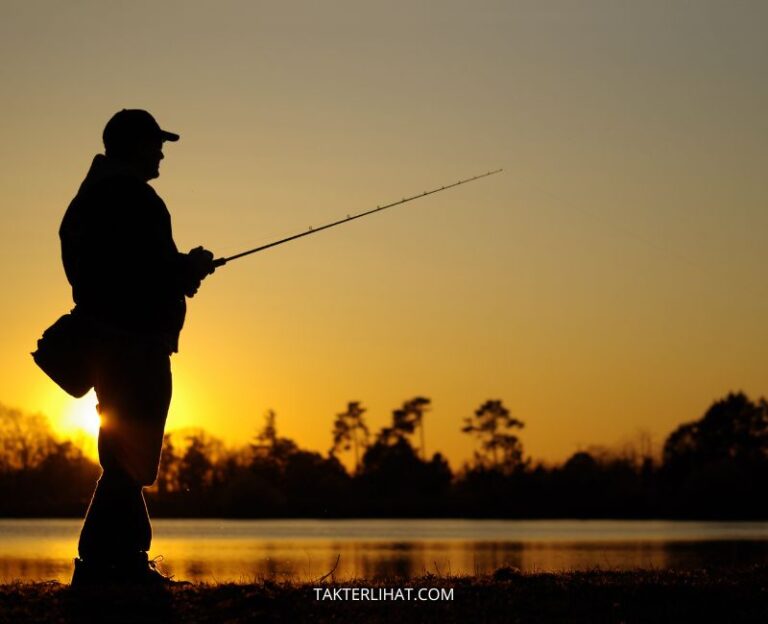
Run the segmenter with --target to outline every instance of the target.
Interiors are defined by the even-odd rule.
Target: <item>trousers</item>
[[[138,554],[149,550],[152,537],[152,529],[142,489],[154,483],[158,469],[166,420],[172,393],[172,381],[169,350],[157,342],[117,335],[104,342],[94,350],[93,378],[101,422],[98,439],[98,454],[102,471],[86,514],[79,541],[78,549],[81,559],[115,562],[134,559]]]

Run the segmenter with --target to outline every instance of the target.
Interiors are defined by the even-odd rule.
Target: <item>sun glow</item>
[[[73,399],[64,411],[61,426],[62,430],[71,433],[82,433],[89,437],[93,438],[97,437],[100,425],[100,418],[96,408],[97,400],[92,389],[89,393],[80,399]]]

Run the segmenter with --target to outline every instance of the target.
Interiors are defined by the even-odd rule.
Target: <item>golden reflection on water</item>
[[[768,525],[755,525],[739,540],[722,530],[707,541],[684,539],[677,524],[665,531],[675,533],[676,540],[651,539],[646,525],[639,539],[626,539],[627,528],[604,524],[600,538],[589,532],[584,540],[584,524],[553,523],[557,538],[543,530],[547,523],[478,525],[497,538],[504,529],[517,540],[460,539],[461,533],[479,535],[477,523],[461,521],[355,521],[260,521],[248,522],[159,520],[155,524],[155,538],[150,556],[163,555],[162,568],[177,578],[200,582],[248,582],[266,578],[308,581],[325,575],[340,560],[334,572],[335,579],[409,577],[431,573],[436,575],[489,573],[502,566],[512,566],[525,571],[554,571],[594,569],[681,568],[766,562],[768,550]],[[73,520],[0,521],[0,583],[15,580],[55,580],[69,582],[81,522]],[[440,539],[425,539],[431,525]],[[401,532],[420,536],[416,539],[403,538]],[[390,538],[370,538],[371,533],[380,533]],[[520,539],[520,535],[527,535],[533,539]]]

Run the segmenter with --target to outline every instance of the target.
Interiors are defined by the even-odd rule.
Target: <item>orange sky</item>
[[[327,451],[333,417],[352,399],[364,402],[373,431],[388,423],[392,409],[415,395],[429,396],[435,404],[426,421],[427,451],[442,450],[456,468],[474,449],[460,430],[462,419],[488,398],[501,398],[526,427],[522,434],[527,454],[556,461],[589,444],[615,444],[646,429],[659,443],[678,423],[698,418],[713,400],[739,388],[754,396],[767,393],[764,356],[768,333],[765,164],[768,160],[766,4],[759,2],[581,2],[446,2],[299,2],[3,3],[0,9],[3,141],[0,145],[0,283],[5,293],[0,311],[0,403],[47,413],[60,431],[74,427],[73,403],[40,372],[28,355],[41,331],[71,305],[59,255],[57,226],[99,145],[104,122],[120,107],[145,107],[182,140],[167,147],[156,188],[172,211],[176,241],[185,250],[202,243],[222,256],[395,199],[500,166],[505,173],[234,263],[214,275],[191,303],[179,354],[173,358],[175,391],[169,427],[200,426],[232,443],[244,442],[260,427],[265,410],[276,409],[279,431],[307,447]]]

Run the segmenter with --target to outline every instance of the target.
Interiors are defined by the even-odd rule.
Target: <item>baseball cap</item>
[[[179,141],[180,135],[163,130],[149,112],[139,109],[123,109],[112,116],[106,125],[103,132],[103,142],[107,150],[114,149],[133,144],[144,139],[159,139],[163,141]]]

